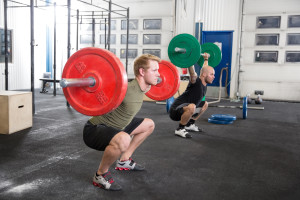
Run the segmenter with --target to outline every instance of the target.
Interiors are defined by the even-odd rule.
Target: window
[[[287,45],[300,45],[300,33],[290,33],[292,34],[287,34]]]
[[[279,34],[256,34],[256,45],[278,45],[279,43]]]
[[[138,20],[136,19],[133,19],[129,20],[129,30],[138,30]],[[127,20],[122,20],[121,23],[121,30],[127,30]]]
[[[143,37],[143,44],[161,44],[161,35],[159,34],[144,34]]]
[[[279,16],[271,16],[269,17],[257,17],[257,25],[256,23],[257,28],[280,28],[280,23],[281,17]]]
[[[111,20],[111,30],[116,30],[116,20]],[[105,30],[105,21],[100,21],[100,30]],[[106,22],[106,30],[108,30],[108,19]]]
[[[291,15],[293,16],[288,16],[288,26],[289,28],[293,28],[298,27],[299,29],[300,25],[300,15]]]
[[[286,54],[286,62],[300,62],[300,51],[293,51],[295,52],[291,51],[287,51]]]
[[[150,54],[154,55],[158,57],[161,57],[161,50],[159,49],[143,49],[143,54]]]
[[[144,30],[154,30],[161,29],[161,19],[145,19],[144,22]]]
[[[138,35],[136,34],[129,34],[128,40],[128,44],[138,44]],[[121,44],[126,44],[127,36],[126,34],[122,34],[121,37]]]
[[[137,57],[137,49],[128,49],[128,58],[132,58],[133,59]],[[120,57],[122,58],[126,58],[126,49],[121,49],[120,52]]]
[[[80,43],[83,44],[92,44],[93,43],[93,39],[92,35],[81,35],[80,38]]]
[[[115,34],[111,34],[110,37],[110,44],[116,44],[116,35]],[[106,35],[102,34],[100,36],[100,44],[105,44],[105,36]]]
[[[4,29],[1,28],[0,31],[0,38],[1,36],[0,42],[0,46],[1,50],[0,55],[0,63],[4,63],[5,61],[5,36]],[[12,30],[7,30],[7,35],[8,39],[7,37],[8,43],[8,62],[12,63]]]
[[[278,58],[278,51],[256,51],[255,54],[255,62],[277,62]]]
[[[116,49],[115,48],[111,48],[109,51],[116,55]]]

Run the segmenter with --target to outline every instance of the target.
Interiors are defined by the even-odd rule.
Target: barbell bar
[[[83,87],[87,86],[91,87],[95,85],[96,82],[94,78],[80,78],[76,79],[62,79],[60,82],[60,84],[62,88],[69,87]],[[161,83],[162,81],[163,80],[159,77],[158,76],[157,84]]]
[[[209,107],[213,107],[226,108],[238,108],[243,110],[243,119],[247,119],[247,115],[248,109],[260,110],[264,110],[264,107],[249,107],[247,104],[247,97],[244,97],[243,100],[243,105],[241,106],[235,106],[219,105],[209,105]]]
[[[69,87],[83,87],[87,86],[91,87],[95,85],[96,82],[94,78],[79,78],[75,79],[62,79],[60,82],[60,84],[62,88]]]
[[[214,106],[216,105],[210,105],[210,107],[214,107],[227,108],[238,108],[242,109],[245,107],[241,106],[230,106],[218,105]],[[247,106],[247,109],[262,110],[264,110],[264,107],[251,107]]]

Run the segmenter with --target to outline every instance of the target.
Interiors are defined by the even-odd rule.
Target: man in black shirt
[[[203,55],[204,59],[204,63],[202,68],[200,72],[200,76],[198,77],[193,66],[189,68],[190,77],[190,81],[184,93],[179,96],[174,102],[171,107],[169,111],[169,115],[172,120],[176,121],[180,121],[178,128],[175,131],[175,135],[180,136],[185,138],[189,138],[193,137],[187,131],[193,131],[200,132],[204,131],[195,125],[195,121],[204,113],[208,106],[207,101],[202,101],[205,96],[207,88],[207,84],[211,84],[215,77],[215,73],[214,68],[208,66],[208,60],[209,54]]]

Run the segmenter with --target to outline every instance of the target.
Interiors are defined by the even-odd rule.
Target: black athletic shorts
[[[122,131],[123,131],[129,134],[135,130],[144,120],[144,118],[133,118],[133,120],[122,130],[107,126],[103,124],[95,125],[94,125],[89,121],[85,124],[83,132],[83,139],[86,145],[91,148],[97,150],[102,151],[106,150],[105,149],[109,144],[112,138],[118,133]]]
[[[184,107],[189,105],[189,103],[184,103],[180,105],[175,108],[171,107],[169,111],[169,115],[172,120],[176,121],[180,121],[181,119],[181,117],[184,111],[183,108]],[[202,101],[199,106],[200,107],[202,108],[205,102],[206,101]]]

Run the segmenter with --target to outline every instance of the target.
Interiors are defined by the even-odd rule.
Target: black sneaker
[[[98,176],[95,174],[93,178],[93,185],[97,186],[98,187],[102,188],[106,190],[117,191],[122,189],[120,185],[115,182],[112,177],[110,172],[107,172],[103,174]]]

